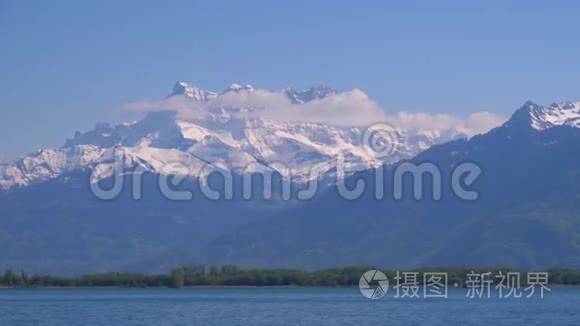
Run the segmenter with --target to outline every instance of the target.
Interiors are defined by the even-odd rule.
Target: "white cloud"
[[[396,126],[403,129],[412,130],[420,129],[440,132],[453,131],[471,136],[477,134],[484,133],[495,127],[499,126],[506,120],[504,117],[488,112],[479,112],[473,113],[465,117],[460,117],[449,114],[441,113],[409,112],[400,112],[388,116],[387,121]]]
[[[228,114],[241,117],[256,117],[279,121],[292,121],[315,122],[344,126],[363,126],[386,121],[399,128],[407,130],[415,130],[420,129],[439,133],[448,132],[462,133],[470,136],[479,133],[483,133],[504,122],[505,118],[489,112],[477,112],[464,117],[441,113],[409,112],[399,112],[392,114],[388,114],[383,110],[362,91],[355,89],[318,100],[314,100],[303,104],[294,104],[284,93],[265,90],[256,90],[252,92],[230,92],[219,96],[207,102],[190,101],[182,97],[175,96],[159,101],[132,102],[124,107],[132,110],[143,111],[176,111],[180,119],[193,120],[203,119],[209,115],[216,113],[216,108],[253,108],[249,111],[237,112],[228,112]]]

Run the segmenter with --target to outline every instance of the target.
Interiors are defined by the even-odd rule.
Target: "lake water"
[[[24,325],[62,326],[91,325],[155,326],[174,325],[357,325],[361,324],[380,325],[580,325],[580,288],[553,289],[541,300],[539,296],[529,299],[475,299],[465,298],[466,291],[459,289],[450,290],[448,299],[395,299],[390,293],[381,300],[370,300],[363,297],[357,288],[334,289],[330,288],[250,288],[242,289],[0,289],[0,326]]]

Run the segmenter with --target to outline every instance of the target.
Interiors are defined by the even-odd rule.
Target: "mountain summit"
[[[527,101],[521,108],[514,113],[512,117],[506,124],[526,128],[532,128],[533,130],[540,131],[552,128],[556,126],[561,126],[580,127],[580,102],[567,102],[553,103],[547,106],[541,106],[531,101]]]
[[[236,83],[233,83],[229,85],[221,94],[225,94],[231,92],[238,93],[243,91],[252,92],[255,90],[253,86],[249,84],[247,84],[244,86],[241,85]]]
[[[174,86],[173,91],[170,96],[184,96],[191,99],[198,101],[203,101],[203,102],[207,101],[216,97],[217,95],[216,93],[210,92],[184,82],[177,82]]]
[[[292,88],[289,88],[284,91],[287,96],[291,99],[293,103],[301,104],[315,100],[323,99],[330,96],[338,94],[337,90],[325,84],[321,84],[321,85],[302,90],[303,91],[297,91]]]

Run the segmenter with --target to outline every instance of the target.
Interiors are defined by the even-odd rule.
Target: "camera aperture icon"
[[[366,298],[371,299],[379,299],[385,296],[389,288],[389,282],[387,276],[383,272],[376,270],[369,270],[362,275],[359,281],[359,288],[361,292]]]

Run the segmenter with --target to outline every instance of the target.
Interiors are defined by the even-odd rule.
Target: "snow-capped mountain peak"
[[[239,84],[235,83],[233,83],[229,85],[221,94],[225,94],[230,92],[234,92],[237,93],[243,91],[252,92],[256,89],[252,86],[253,85],[247,84],[243,86]]]
[[[312,87],[301,91],[296,91],[295,89],[291,88],[284,90],[284,93],[291,99],[293,103],[297,104],[301,104],[315,100],[323,99],[330,96],[338,94],[337,90],[325,84],[320,84],[322,85]]]
[[[580,102],[567,102],[553,103],[547,106],[542,106],[528,100],[518,111],[516,111],[508,123],[514,125],[520,125],[531,128],[538,131],[542,131],[557,126],[568,126],[580,128]]]
[[[204,90],[200,88],[189,84],[184,82],[177,82],[174,86],[172,92],[170,96],[180,95],[193,100],[205,102],[216,97],[217,93],[212,92]]]
[[[176,83],[173,88],[173,90],[169,97],[176,96],[184,96],[184,97],[195,101],[206,102],[230,93],[253,92],[257,89],[253,85],[249,84],[243,85],[236,83],[232,83],[224,90],[218,93],[206,90],[182,81]],[[325,84],[317,85],[300,91],[290,88],[283,90],[282,93],[289,97],[294,104],[301,104],[316,100],[320,100],[339,93],[337,90]]]

